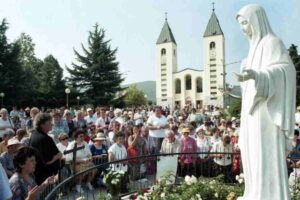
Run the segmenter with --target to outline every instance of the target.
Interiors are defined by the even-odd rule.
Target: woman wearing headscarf
[[[250,45],[249,53],[247,59],[243,60],[241,67],[241,74],[236,74],[238,81],[240,81],[242,86],[242,104],[241,123],[239,143],[242,155],[242,160],[245,177],[245,191],[243,196],[239,200],[289,200],[290,196],[288,185],[287,169],[285,158],[285,152],[289,145],[286,144],[293,138],[295,99],[295,89],[296,83],[295,70],[287,51],[282,41],[273,33],[264,10],[260,5],[252,4],[244,7],[239,11],[236,18],[249,41]]]

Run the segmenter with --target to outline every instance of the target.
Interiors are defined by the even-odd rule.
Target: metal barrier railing
[[[87,174],[96,172],[96,176],[94,178],[94,182],[97,186],[97,179],[101,177],[101,172],[105,171],[110,166],[119,166],[123,165],[128,167],[128,181],[125,186],[125,192],[122,192],[121,196],[135,192],[140,189],[149,187],[153,185],[157,182],[158,171],[165,171],[157,168],[166,157],[175,157],[177,165],[175,175],[175,185],[184,179],[185,175],[193,175],[197,177],[215,177],[221,174],[224,174],[224,182],[228,184],[235,183],[235,175],[239,174],[242,166],[234,167],[234,159],[240,159],[240,153],[218,152],[196,152],[194,153],[175,153],[163,154],[147,155],[102,163],[104,161],[102,158],[98,160],[99,164],[85,168],[74,174],[71,171],[72,167],[66,167],[69,171],[67,176],[61,175],[61,181],[55,185],[51,185],[43,199],[49,200],[58,199],[76,199],[81,196],[83,196],[87,199],[99,199],[99,196],[104,196],[108,194],[105,188],[105,184],[103,184],[104,187],[96,188],[92,191],[83,192],[79,194],[71,190],[75,185],[76,181]],[[61,169],[60,173],[64,173]]]

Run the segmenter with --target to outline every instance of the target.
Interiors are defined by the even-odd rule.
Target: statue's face
[[[241,29],[245,35],[247,35],[250,39],[252,36],[252,30],[250,25],[246,19],[241,16],[239,16],[238,19],[238,21],[240,25]]]

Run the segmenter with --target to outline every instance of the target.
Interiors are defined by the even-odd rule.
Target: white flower
[[[212,185],[216,183],[216,181],[214,180],[213,180],[208,183]]]
[[[82,197],[79,197],[75,200],[85,200],[85,197],[81,196]]]
[[[217,198],[218,198],[218,194],[217,192],[213,195]]]
[[[237,174],[235,178],[237,180],[237,182],[240,178]]]
[[[240,178],[244,178],[244,174],[242,172],[240,175]]]
[[[238,179],[238,181],[241,185],[243,183],[243,179]]]
[[[114,179],[111,181],[111,184],[116,185],[120,182],[118,181],[120,180]]]
[[[187,175],[186,177],[185,175],[185,182],[189,182],[191,177]]]
[[[193,183],[197,183],[197,178],[196,177],[192,175],[191,179],[190,177],[190,182]]]
[[[162,198],[166,197],[165,196],[165,193],[163,193],[159,196]]]
[[[200,194],[196,194],[196,197],[199,199],[197,200],[202,200],[201,195]]]
[[[119,174],[124,175],[126,173],[123,171],[119,171],[118,170]]]

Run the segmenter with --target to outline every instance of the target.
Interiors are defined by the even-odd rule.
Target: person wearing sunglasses
[[[92,154],[88,145],[84,140],[86,133],[84,130],[77,130],[76,132],[75,130],[73,137],[74,137],[74,141],[70,142],[67,147],[66,150],[73,150],[76,144],[77,148],[84,146],[84,148],[80,150],[77,150],[76,155],[76,172],[78,172],[83,171],[93,166],[95,166],[94,165],[92,161]],[[81,188],[81,184],[83,180],[86,180],[86,184],[89,190],[93,190],[94,189],[92,185],[91,186],[91,182],[94,178],[96,173],[96,169],[94,170],[90,170],[85,173],[84,173],[76,178],[75,183],[76,181],[76,191],[79,193],[83,193],[83,189]],[[70,154],[66,154],[66,162],[72,162],[73,158],[73,153],[68,153]]]

